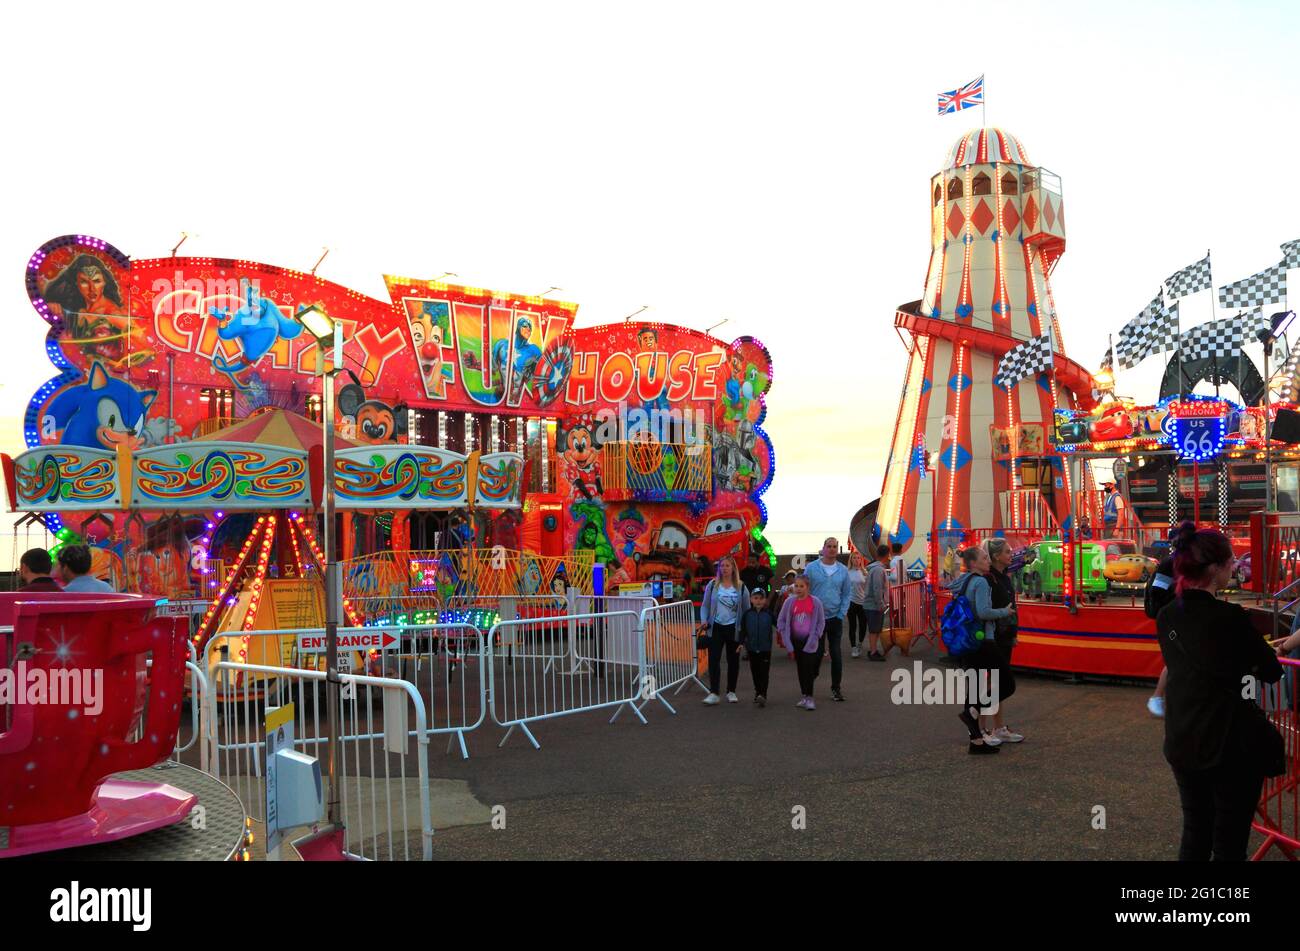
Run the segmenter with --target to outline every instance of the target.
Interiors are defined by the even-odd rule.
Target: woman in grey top
[[[708,632],[710,692],[703,702],[709,706],[719,703],[719,690],[721,682],[721,661],[724,651],[727,658],[727,702],[738,703],[735,691],[739,674],[739,650],[741,639],[739,620],[750,607],[749,594],[741,581],[734,559],[728,554],[718,561],[716,577],[706,586],[701,603],[701,613],[697,631],[701,634]]]

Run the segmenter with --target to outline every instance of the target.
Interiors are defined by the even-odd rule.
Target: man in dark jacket
[[[47,550],[36,548],[26,551],[20,558],[19,575],[23,583],[18,590],[24,592],[61,592],[62,588],[51,578],[52,560]]]
[[[769,681],[772,645],[776,620],[768,609],[768,594],[765,588],[754,587],[750,597],[750,607],[741,618],[740,630],[747,653],[755,691],[754,703],[761,707],[765,706]]]

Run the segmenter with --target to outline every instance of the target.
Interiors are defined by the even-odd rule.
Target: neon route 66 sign
[[[1223,451],[1226,434],[1226,418],[1227,406],[1220,401],[1179,401],[1171,406],[1174,424],[1173,429],[1173,444],[1181,459],[1185,461],[1201,462],[1213,459]]]

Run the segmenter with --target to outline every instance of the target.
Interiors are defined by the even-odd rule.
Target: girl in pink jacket
[[[816,709],[813,697],[814,686],[820,664],[820,640],[825,630],[825,617],[822,602],[811,594],[808,580],[802,576],[795,579],[793,592],[782,605],[777,625],[779,640],[784,649],[794,653],[801,693],[801,698],[797,706],[809,711]]]

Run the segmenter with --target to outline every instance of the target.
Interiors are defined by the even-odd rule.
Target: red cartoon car
[[[1123,406],[1115,405],[1106,409],[1101,417],[1091,424],[1090,431],[1090,436],[1093,442],[1103,442],[1130,438],[1134,433],[1133,423],[1129,414]]]

